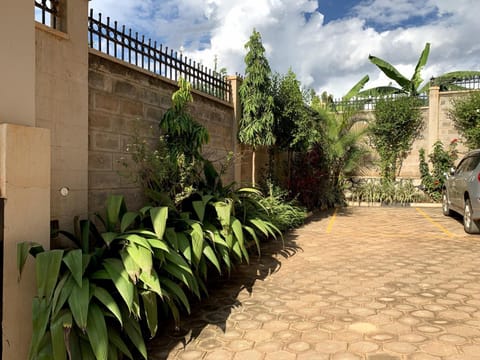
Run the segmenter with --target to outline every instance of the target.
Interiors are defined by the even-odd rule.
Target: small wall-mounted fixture
[[[69,194],[69,188],[67,187],[61,187],[63,188],[59,188],[61,189],[59,190],[61,195],[65,197]]]

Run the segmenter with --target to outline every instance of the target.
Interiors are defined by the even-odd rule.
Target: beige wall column
[[[239,90],[242,80],[239,76],[231,76],[227,78],[231,85],[231,89],[232,101],[234,108],[234,123],[232,127],[232,132],[234,159],[234,180],[238,187],[242,182],[242,156],[241,145],[238,141],[237,133],[239,124],[242,114],[241,103],[240,101]]]
[[[0,183],[1,197],[4,201],[3,258],[3,298],[2,311],[3,315],[2,328],[2,359],[27,359],[28,351],[32,328],[31,308],[32,300],[36,293],[34,262],[30,258],[19,282],[16,262],[17,242],[30,241],[40,243],[48,250],[50,238],[50,130],[9,124],[0,124]]]
[[[429,153],[431,152],[434,144],[439,138],[439,118],[440,96],[440,86],[431,86],[429,92],[429,105],[428,120],[427,147],[426,152]]]
[[[32,330],[31,309],[32,299],[36,291],[33,261],[26,267],[22,281],[18,282],[16,266],[16,246],[19,241],[35,241],[49,248],[50,234],[50,136],[48,130],[35,128],[35,44],[34,3],[30,0],[4,1],[0,15],[0,39],[3,55],[0,59],[0,198],[4,205],[1,214],[3,226],[1,230],[2,245],[2,359],[26,359]]]
[[[60,229],[71,230],[74,216],[86,217],[88,210],[88,33],[87,29],[88,19],[88,0],[61,0],[60,5],[60,28],[56,30],[37,23],[36,40],[36,113],[37,126],[50,129],[52,133],[51,206],[51,219],[59,221]],[[61,188],[69,190],[61,193]]]
[[[0,13],[0,44],[2,44],[2,56],[0,56],[0,122],[7,122],[31,126],[35,125],[35,43],[34,20],[34,2],[30,0],[2,1],[2,9]]]

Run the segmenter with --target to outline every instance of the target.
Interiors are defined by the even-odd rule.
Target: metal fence
[[[59,0],[34,0],[35,6],[35,20],[43,24],[51,27],[57,30],[60,24],[59,13]]]
[[[177,82],[181,77],[191,83],[193,88],[228,102],[231,102],[231,87],[225,76],[183,56],[183,54],[168,48],[150,39],[146,40],[144,35],[140,35],[130,29],[126,30],[125,25],[119,26],[117,21],[111,21],[108,16],[104,21],[100,13],[96,19],[91,9],[88,20],[89,42],[90,47],[121,60]]]
[[[480,90],[480,75],[473,75],[475,76],[463,77],[454,77],[444,78],[438,77],[440,78],[432,78],[431,81],[432,84],[440,87],[440,91],[461,90]]]
[[[341,112],[346,110],[363,111],[369,111],[374,110],[377,103],[382,99],[393,99],[400,96],[406,96],[402,94],[397,94],[399,95],[394,95],[369,97],[365,97],[353,98],[347,101],[340,99],[336,99],[331,103],[327,105],[330,110]],[[421,106],[428,106],[428,94],[423,93],[416,96],[419,100]]]

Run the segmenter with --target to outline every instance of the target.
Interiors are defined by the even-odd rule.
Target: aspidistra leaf
[[[74,319],[77,325],[80,329],[85,330],[87,326],[87,320],[89,307],[90,297],[90,287],[89,280],[85,277],[82,281],[82,287],[75,283],[68,299],[68,303]]]
[[[92,303],[88,310],[88,321],[86,330],[88,338],[94,354],[97,360],[107,359],[108,355],[108,337],[107,328],[104,315],[102,311],[96,303]]]
[[[108,291],[101,287],[97,286],[95,286],[93,292],[93,296],[99,300],[118,320],[121,326],[122,325],[123,327],[123,323],[120,309],[117,303],[110,293]]]
[[[50,322],[50,331],[52,346],[53,360],[67,360],[67,351],[65,341],[65,333],[71,330],[72,324],[72,315],[70,311],[66,311]]]
[[[168,217],[168,207],[157,207],[150,209],[150,213],[153,226],[156,234],[159,239],[163,239],[164,234],[165,232],[167,219]]]
[[[80,287],[82,285],[83,269],[83,262],[82,251],[83,250],[79,249],[69,251],[64,257],[63,261],[69,269],[74,279]]]
[[[46,298],[48,302],[50,302],[56,285],[59,280],[60,270],[62,260],[64,252],[63,250],[52,250],[44,252],[37,255],[36,262],[36,275],[38,291],[38,296]]]
[[[109,275],[115,286],[117,290],[127,306],[130,312],[132,308],[134,296],[134,284],[129,280],[129,276],[123,265],[121,261],[117,259],[107,259],[102,263],[105,269]]]
[[[154,292],[148,291],[143,291],[141,294],[142,299],[145,318],[150,332],[150,337],[153,338],[158,330],[158,321],[157,300],[157,296]]]

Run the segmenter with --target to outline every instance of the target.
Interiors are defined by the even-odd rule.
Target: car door
[[[451,205],[449,205],[457,211],[463,212],[463,206],[464,208],[463,199],[463,192],[465,188],[466,184],[466,177],[468,174],[467,170],[471,161],[471,157],[463,159],[457,167],[453,176],[450,181],[450,192],[449,194]]]

